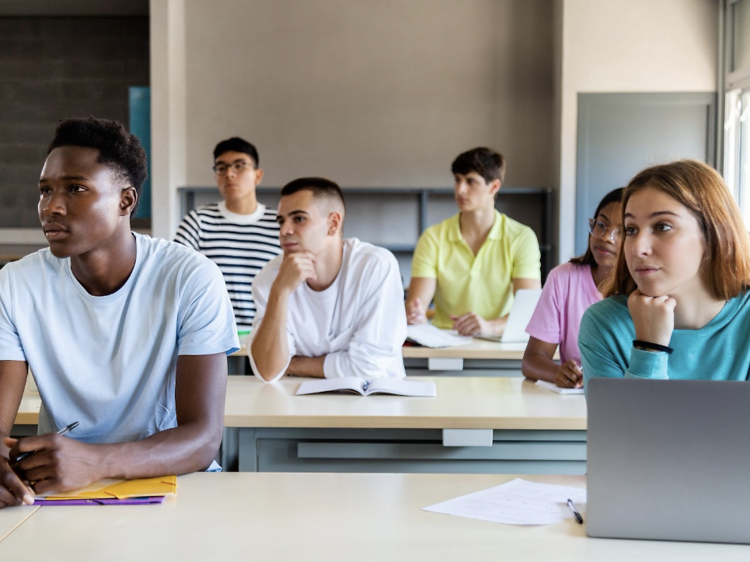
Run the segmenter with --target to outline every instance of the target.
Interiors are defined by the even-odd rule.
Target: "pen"
[[[65,435],[78,426],[79,422],[76,421],[61,429],[56,434],[61,436]],[[29,451],[21,454],[15,458],[14,463],[16,464],[22,460],[33,454],[36,451]]]
[[[567,503],[567,505],[574,515],[576,520],[579,524],[583,524],[583,519],[580,513],[579,512],[576,508],[572,500],[568,499],[566,503]]]

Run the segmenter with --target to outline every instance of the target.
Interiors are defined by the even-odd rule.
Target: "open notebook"
[[[395,378],[379,378],[367,380],[356,377],[337,378],[303,382],[296,391],[297,396],[320,393],[341,391],[355,393],[365,396],[376,393],[415,397],[436,397],[436,388],[435,383],[411,381]]]
[[[69,492],[56,494],[46,494],[35,497],[34,505],[124,505],[161,503],[167,495],[176,494],[177,483],[175,475],[161,477],[129,480],[106,479],[81,489]]]

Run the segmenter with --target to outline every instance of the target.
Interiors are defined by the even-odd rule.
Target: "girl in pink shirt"
[[[522,370],[525,377],[531,380],[545,380],[565,388],[579,388],[583,383],[578,346],[578,336],[581,319],[586,308],[603,298],[598,288],[612,272],[616,261],[622,229],[620,222],[620,202],[623,190],[619,188],[608,193],[599,204],[593,218],[589,220],[589,244],[585,254],[555,268],[549,274],[538,304],[526,330],[531,336],[523,357]],[[552,359],[559,345],[561,365]]]

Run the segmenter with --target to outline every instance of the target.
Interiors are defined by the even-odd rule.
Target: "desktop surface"
[[[252,377],[234,377],[229,377],[225,415],[225,427],[283,427],[398,428],[431,429],[458,428],[552,430],[586,430],[586,404],[583,396],[561,396],[538,388],[523,379],[472,377],[418,377],[414,380],[435,382],[437,389],[437,398],[415,398],[374,395],[367,397],[345,394],[324,394],[305,396],[294,396],[295,390],[306,378],[288,377],[270,385]]]
[[[433,348],[411,345],[402,347],[402,354],[404,358],[453,358],[499,360],[522,360],[527,343],[502,343],[476,339],[464,345],[441,348]]]
[[[39,508],[38,506],[19,506],[19,507],[0,509],[0,542],[9,535]]]
[[[62,562],[157,560],[179,560],[186,562],[213,560],[302,560],[327,562],[348,561],[412,561],[422,560],[496,562],[500,560],[578,562],[596,561],[619,562],[638,560],[722,561],[747,559],[747,549],[741,546],[595,539],[586,537],[584,526],[569,519],[552,526],[512,526],[427,512],[421,508],[458,496],[496,486],[517,477],[511,475],[298,474],[199,473],[178,478],[178,493],[159,506],[41,507],[0,543],[0,560],[54,560]],[[529,480],[585,488],[584,476],[525,476]]]
[[[313,427],[390,428],[403,427],[427,429],[461,428],[552,430],[586,430],[586,403],[583,396],[561,396],[536,387],[528,380],[512,378],[464,377],[416,377],[414,380],[435,382],[437,389],[437,398],[416,398],[374,395],[367,397],[345,394],[324,394],[294,397],[296,389],[306,378],[286,377],[275,383],[266,383],[252,376],[228,376],[228,382],[224,423],[225,427]],[[16,417],[16,425],[37,425],[41,400],[37,391],[27,389]]]

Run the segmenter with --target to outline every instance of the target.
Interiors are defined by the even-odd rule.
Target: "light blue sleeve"
[[[192,266],[183,272],[183,284],[178,295],[180,299],[180,315],[177,345],[179,355],[208,355],[218,353],[230,354],[239,350],[240,346],[231,304],[221,272],[215,264],[196,252]]]
[[[11,264],[0,270],[0,360],[17,361],[27,361],[23,348],[16,326],[13,319],[14,298],[11,281]]]

